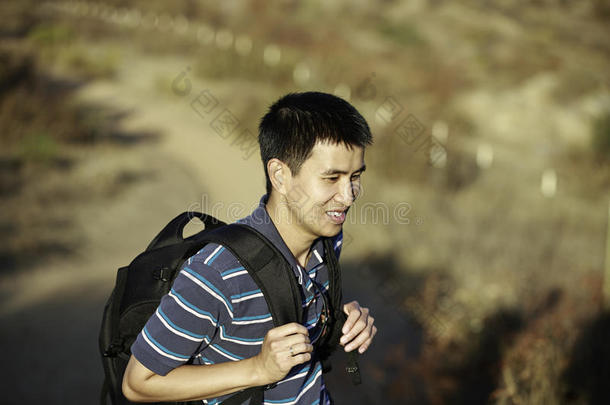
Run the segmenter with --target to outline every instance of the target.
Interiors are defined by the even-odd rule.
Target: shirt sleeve
[[[140,332],[131,348],[133,356],[150,370],[160,375],[165,375],[173,369],[184,364],[210,344],[218,330],[219,325],[232,320],[232,309],[228,287],[217,270],[206,264],[196,255],[184,263],[179,272],[169,293],[163,297],[157,309]]]

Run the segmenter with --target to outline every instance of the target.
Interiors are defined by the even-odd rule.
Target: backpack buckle
[[[168,282],[169,280],[170,269],[167,267],[162,267],[153,271],[153,277],[155,280],[159,280],[163,282]]]
[[[351,377],[352,382],[355,386],[361,384],[361,377],[359,367],[357,360],[357,356],[356,352],[352,351],[348,353],[348,363],[346,367],[346,371]]]

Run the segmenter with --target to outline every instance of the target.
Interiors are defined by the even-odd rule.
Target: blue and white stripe
[[[230,302],[215,286],[210,283],[203,277],[191,269],[186,267],[179,273],[184,275],[207,292],[212,296],[220,301],[224,305],[228,312],[231,317],[233,316],[233,310],[232,306]]]
[[[144,327],[142,332],[142,336],[146,342],[150,345],[150,347],[158,353],[167,358],[178,361],[183,362],[189,359],[189,356],[182,355],[174,352],[168,349],[156,341],[150,334],[146,327]]]
[[[265,297],[260,289],[255,289],[257,290],[250,291],[243,293],[231,296],[231,302],[234,303],[242,302],[247,300],[256,298],[261,297]]]
[[[210,321],[215,328],[218,324],[218,321],[213,315],[206,311],[198,308],[190,303],[174,290],[173,289],[169,292],[168,296],[172,298],[176,303],[186,311],[195,316],[202,319],[206,319]]]

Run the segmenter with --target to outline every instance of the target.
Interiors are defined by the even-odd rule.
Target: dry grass
[[[79,158],[68,145],[82,139],[93,143],[114,133],[113,123],[106,112],[79,108],[68,101],[71,88],[80,80],[111,79],[125,59],[119,41],[129,38],[133,46],[156,57],[189,54],[196,76],[244,99],[230,106],[247,123],[257,122],[248,106],[275,94],[294,89],[293,68],[304,61],[311,69],[313,79],[304,86],[332,92],[339,82],[350,86],[352,102],[361,110],[375,131],[376,143],[368,152],[364,195],[358,204],[383,202],[391,209],[404,202],[410,203],[409,223],[363,224],[354,227],[350,249],[362,259],[374,253],[391,257],[396,273],[390,277],[400,288],[388,288],[400,308],[414,319],[423,334],[419,357],[410,363],[403,344],[387,348],[383,362],[373,370],[390,403],[413,397],[412,403],[494,403],[507,404],[596,402],[599,386],[575,377],[591,354],[581,347],[607,333],[607,324],[599,313],[601,273],[610,175],[607,113],[578,127],[591,128],[591,137],[581,145],[557,143],[548,155],[536,155],[537,141],[554,129],[543,115],[530,135],[520,133],[493,137],[488,125],[496,116],[469,114],[459,105],[463,95],[476,89],[523,102],[529,97],[558,115],[565,108],[586,110],[587,101],[602,92],[609,67],[604,34],[604,2],[560,3],[483,2],[478,9],[466,4],[436,2],[399,21],[391,17],[399,4],[381,5],[375,10],[354,7],[341,18],[338,9],[319,10],[313,3],[286,3],[276,10],[264,11],[248,4],[229,10],[186,1],[176,3],[132,1],[128,6],[171,16],[187,16],[191,28],[201,24],[251,36],[253,47],[248,55],[198,42],[195,30],[185,36],[150,28],[116,28],[95,18],[38,20],[28,16],[26,25],[6,28],[26,38],[24,52],[15,47],[3,49],[0,79],[0,130],[3,154],[2,196],[6,199],[27,185],[35,214],[13,219],[6,209],[0,227],[6,235],[18,232],[9,249],[24,253],[45,245],[48,251],[72,248],[77,238],[72,235],[63,240],[45,232],[51,227],[69,226],[68,211],[46,223],[41,218],[58,200],[73,202],[81,197],[59,180]],[[390,95],[404,106],[403,118],[413,113],[429,136],[436,121],[449,123],[448,158],[445,168],[430,167],[426,148],[408,145],[396,134],[397,122],[384,127],[375,123],[376,108]],[[558,194],[551,200],[540,195],[540,167],[554,167],[560,180]],[[496,154],[492,168],[482,170],[475,161],[478,142],[494,142]],[[540,75],[549,75],[559,83],[548,94],[532,93],[526,83]],[[282,49],[281,62],[272,69],[262,61],[263,48],[272,42]],[[107,190],[117,190],[139,176],[118,171],[106,178]],[[45,77],[52,66],[71,72],[76,81],[72,84],[51,82]],[[504,107],[509,128],[518,127],[520,116],[493,97],[492,113]],[[168,90],[175,71],[152,82],[154,88]],[[374,73],[374,94],[365,92],[363,82]],[[108,41],[94,49],[87,44],[102,38]],[[51,182],[47,189],[37,177],[42,175]],[[24,199],[12,199],[13,213]],[[258,85],[270,88],[266,94],[257,93]],[[604,360],[603,345],[595,346]],[[565,29],[574,22],[579,30]],[[599,364],[600,376],[608,370]]]
[[[3,62],[0,74],[0,164],[0,196],[3,206],[0,216],[0,232],[7,238],[0,251],[0,262],[4,273],[29,266],[38,260],[73,254],[83,239],[74,222],[72,208],[88,200],[111,198],[138,177],[137,173],[123,171],[120,167],[94,179],[80,180],[75,169],[92,156],[88,153],[99,145],[111,145],[121,138],[116,131],[118,116],[106,108],[78,103],[73,99],[73,92],[86,80],[94,78],[108,78],[113,68],[103,64],[99,65],[71,47],[66,48],[57,46],[57,41],[61,42],[70,37],[69,28],[46,23],[42,26],[34,24],[27,39],[21,42],[7,41],[0,46],[0,58]],[[52,71],[60,65],[70,74],[56,77]],[[77,59],[70,59],[65,55],[72,55]]]

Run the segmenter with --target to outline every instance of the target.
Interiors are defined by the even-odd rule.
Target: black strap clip
[[[361,376],[359,366],[357,360],[357,356],[356,352],[352,351],[348,353],[348,363],[346,367],[346,371],[351,377],[352,382],[354,385],[358,385],[362,383]]]
[[[170,269],[167,267],[162,267],[153,271],[153,277],[155,280],[159,280],[163,282],[167,282],[169,281]]]

